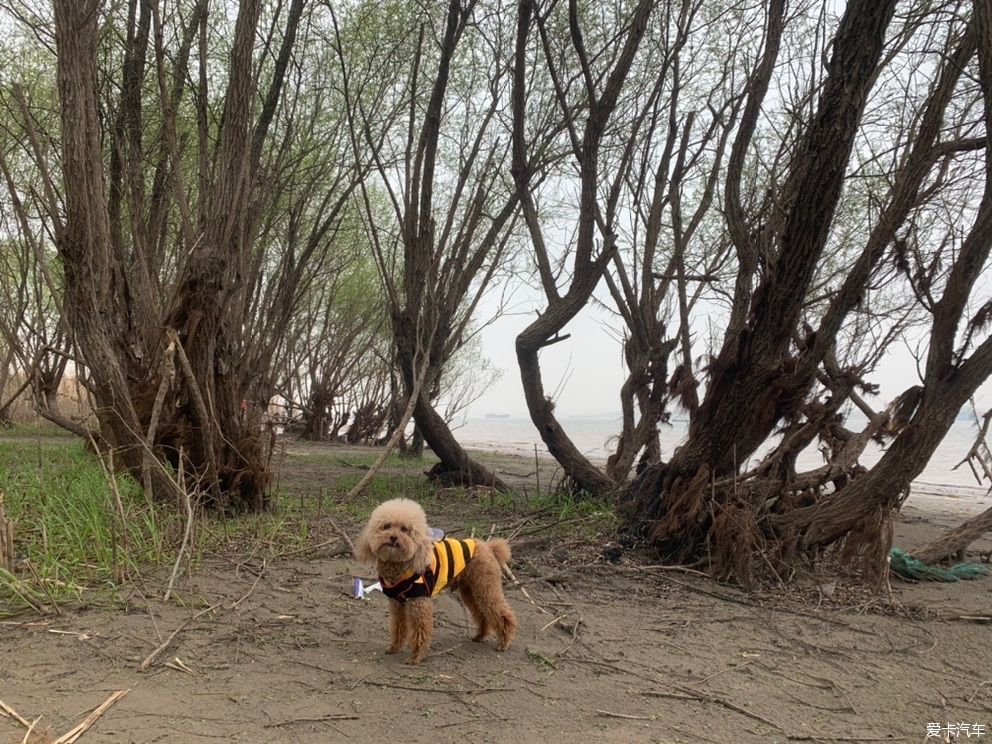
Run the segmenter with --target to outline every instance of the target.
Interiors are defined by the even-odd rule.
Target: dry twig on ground
[[[125,690],[119,690],[110,695],[105,701],[96,708],[79,724],[52,742],[52,744],[72,744],[78,740],[109,708],[126,695],[131,690],[127,689]]]
[[[153,662],[171,643],[176,636],[190,624],[202,616],[218,608],[221,604],[214,604],[197,613],[189,618],[172,632],[162,644],[161,644],[146,657],[139,666],[139,671],[145,671]]]

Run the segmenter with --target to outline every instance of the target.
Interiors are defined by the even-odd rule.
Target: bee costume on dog
[[[471,539],[464,540],[449,538],[434,542],[430,566],[420,575],[411,571],[395,583],[391,585],[379,577],[385,595],[400,602],[416,598],[436,596],[457,576],[462,572],[475,553],[477,542]]]

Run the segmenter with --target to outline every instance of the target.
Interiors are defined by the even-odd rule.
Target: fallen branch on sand
[[[31,724],[25,719],[17,713],[18,712],[1,700],[0,701],[0,715],[13,718],[23,725],[24,727],[29,728]]]
[[[78,725],[52,742],[52,744],[72,744],[78,740],[109,708],[126,695],[131,690],[127,689],[125,690],[119,690],[110,695],[105,701],[96,708]]]
[[[514,585],[518,587],[523,595],[540,611],[545,614],[552,615],[550,611],[538,604],[530,595],[522,585],[523,582],[518,581],[511,569],[507,566],[503,564],[502,569],[503,573],[512,581]]]
[[[350,538],[348,541],[342,540],[340,535],[316,544],[307,546],[302,548],[278,553],[273,556],[275,558],[281,558],[299,555],[315,551],[337,542],[344,543],[343,548],[331,555],[345,555],[349,553],[354,554],[353,546],[349,549],[346,543],[350,543]]]
[[[105,701],[98,706],[80,723],[58,738],[51,742],[51,744],[74,744],[107,710],[128,693],[130,689],[114,691]],[[17,713],[12,707],[0,700],[0,716],[13,718],[26,728],[26,734],[21,742],[28,742],[32,733],[42,716],[40,715],[30,722]]]
[[[348,546],[353,556],[355,552],[355,547],[350,538],[344,530],[338,526],[334,520],[328,517],[328,521],[334,530],[339,534],[342,539]]]
[[[329,721],[350,720],[359,720],[359,716],[351,714],[330,714],[322,716],[295,718],[273,723],[265,724],[262,728],[276,728],[293,725],[300,723],[313,723]]]
[[[22,740],[21,744],[28,744],[31,736],[37,724],[43,716],[41,714],[32,721],[25,734]]]
[[[713,695],[694,693],[690,693],[686,691],[674,692],[647,690],[640,694],[647,696],[686,700],[692,700],[698,702],[708,702],[716,704],[756,721],[763,723],[779,731],[784,730],[781,726],[768,719],[750,711],[744,709],[724,699]]]
[[[616,713],[603,710],[597,710],[596,714],[600,716],[614,718],[629,720],[640,720],[649,721],[656,720],[651,716],[645,716]]]
[[[483,687],[475,689],[464,689],[447,686],[443,687],[434,687],[407,685],[402,684],[377,681],[367,681],[363,680],[366,685],[383,688],[408,690],[421,692],[473,695],[494,692],[514,692],[518,688],[502,687]]]

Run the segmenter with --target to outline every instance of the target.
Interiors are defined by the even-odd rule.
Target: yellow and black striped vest
[[[462,572],[475,553],[477,542],[471,539],[464,540],[449,538],[434,542],[430,566],[421,574],[410,573],[391,585],[379,577],[385,595],[400,602],[415,598],[437,596],[457,575]]]

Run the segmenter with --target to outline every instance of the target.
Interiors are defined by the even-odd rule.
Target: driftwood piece
[[[988,446],[987,436],[992,418],[992,408],[979,419],[977,411],[974,412],[976,423],[979,427],[979,431],[973,444],[963,460],[954,466],[951,470],[956,470],[963,464],[967,463],[979,484],[983,484],[983,480],[992,484],[992,453]],[[992,485],[988,489],[992,492]],[[979,467],[982,472],[978,473]]]
[[[978,515],[969,519],[956,528],[945,533],[919,550],[913,552],[913,556],[926,563],[933,563],[956,556],[960,559],[964,559],[964,552],[970,545],[992,531],[992,507]]]
[[[107,699],[96,708],[79,724],[52,742],[52,744],[72,744],[78,740],[107,710],[130,691],[129,689],[115,691]]]
[[[956,528],[945,533],[913,554],[918,559],[927,563],[933,563],[956,556],[963,561],[966,549],[974,542],[992,531],[992,508],[972,517]],[[975,441],[965,458],[955,466],[954,470],[967,462],[979,483],[983,485],[983,479],[992,485],[992,453],[988,448],[987,438],[992,417],[992,408],[979,419],[976,411],[975,418],[979,428]],[[979,467],[983,473],[978,472]]]
[[[13,718],[27,728],[31,725],[27,720],[20,715],[17,711],[7,704],[0,700],[0,716]]]

